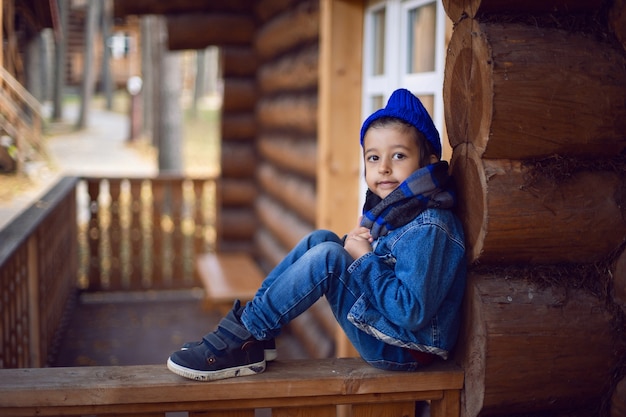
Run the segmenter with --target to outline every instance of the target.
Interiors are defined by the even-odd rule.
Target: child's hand
[[[344,245],[344,247],[350,254],[355,260],[367,253],[372,251],[371,243],[374,241],[370,233],[370,230],[362,226],[358,226],[348,233]]]

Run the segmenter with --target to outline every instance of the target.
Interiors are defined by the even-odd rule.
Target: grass
[[[183,156],[185,171],[188,175],[197,176],[217,176],[219,173],[220,155],[219,136],[219,109],[200,108],[194,118],[191,109],[185,109],[184,114],[184,120],[183,133],[184,137],[183,152]]]

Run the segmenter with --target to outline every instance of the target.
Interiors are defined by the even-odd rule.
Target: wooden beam
[[[464,372],[452,362],[434,364],[418,372],[396,372],[377,369],[357,358],[345,359],[274,361],[264,373],[251,377],[232,378],[206,383],[185,379],[172,373],[163,365],[6,369],[0,369],[0,414],[4,416],[112,414],[123,415],[162,415],[166,411],[208,412],[212,415],[232,415],[225,411],[276,408],[274,415],[287,415],[289,408],[304,410],[297,415],[318,415],[311,407],[341,404],[387,404],[393,408],[393,403],[426,400],[431,400],[436,410],[443,408],[452,409],[449,399],[454,400],[463,385]]]
[[[166,1],[142,0],[114,0],[113,15],[118,18],[133,15],[144,15],[148,14],[165,15],[170,15],[203,12],[208,13],[212,12],[251,13],[255,3],[247,0],[188,0]]]
[[[597,10],[605,3],[601,0],[527,0],[523,2],[515,2],[496,0],[443,0],[443,4],[446,12],[453,22],[459,22],[465,16],[470,18],[474,18],[488,14],[506,13],[533,14],[549,13],[556,14],[570,14],[590,12]]]
[[[319,84],[318,135],[317,227],[330,229],[339,234],[346,233],[356,225],[358,214],[360,166],[360,154],[359,135],[361,120],[361,80],[362,55],[363,21],[364,7],[361,1],[349,0],[337,1],[321,0]]]
[[[626,77],[624,73],[626,58],[619,44],[599,41],[594,36],[552,28],[544,28],[514,23],[499,23],[466,19],[455,26],[448,49],[443,94],[449,141],[453,148],[464,142],[472,143],[482,158],[520,160],[550,156],[556,154],[587,158],[610,158],[626,149],[624,134],[626,130]]]
[[[346,233],[356,225],[359,213],[360,144],[359,137],[361,118],[362,51],[364,10],[364,2],[353,0],[322,0],[320,4],[320,50],[319,77],[317,195],[316,227],[332,230],[341,235]],[[355,356],[356,352],[342,331],[337,334],[336,348],[337,356]]]
[[[245,15],[199,13],[194,14],[174,15],[167,16],[168,50],[199,49],[203,49],[209,46],[240,45],[250,45],[255,32],[255,24],[253,18]]]

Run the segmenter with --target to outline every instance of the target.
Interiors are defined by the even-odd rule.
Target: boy
[[[455,203],[447,162],[441,161],[441,146],[438,132],[421,102],[406,89],[393,92],[386,106],[370,116],[362,126],[361,137],[368,190],[360,224],[342,239],[330,231],[318,230],[305,237],[265,279],[254,298],[244,308],[237,302],[215,330],[200,341],[187,344],[168,358],[167,366],[173,372],[187,378],[208,381],[263,372],[280,329],[325,295],[337,320],[362,358],[376,368],[411,371],[428,364],[438,357],[446,359],[456,340],[459,324],[459,311],[464,291],[466,270],[463,233],[459,221],[450,210]]]

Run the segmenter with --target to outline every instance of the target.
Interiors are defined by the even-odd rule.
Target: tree
[[[158,115],[157,119],[158,127],[158,166],[160,172],[181,173],[183,169],[182,152],[182,119],[181,96],[182,87],[181,66],[180,52],[171,52],[167,50],[167,37],[166,28],[163,19],[159,19],[158,27],[160,56],[159,63],[159,84]]]
[[[57,5],[59,17],[59,27],[57,32],[55,32],[55,72],[54,74],[55,80],[53,84],[53,108],[52,119],[57,121],[62,119],[63,113],[63,93],[65,85],[65,70],[66,62],[67,40],[67,31],[69,4],[69,0],[57,0]]]
[[[103,0],[101,12],[101,25],[103,45],[102,62],[102,89],[105,95],[106,101],[106,110],[112,110],[112,90],[113,90],[110,64],[111,58],[111,49],[109,46],[109,41],[111,33],[112,5],[111,0]]]
[[[94,55],[94,51],[93,47],[100,8],[100,0],[88,0],[85,24],[85,43],[84,52],[83,75],[81,90],[81,102],[79,116],[77,123],[77,128],[84,129],[88,123],[88,118],[89,106],[93,95],[94,85],[94,70],[93,65]]]

